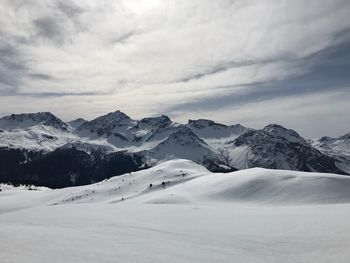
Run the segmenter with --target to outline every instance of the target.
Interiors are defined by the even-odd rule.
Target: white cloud
[[[9,46],[19,54],[13,60],[18,59],[24,67],[13,76],[17,81],[6,81],[14,84],[11,101],[23,102],[22,110],[27,111],[33,108],[31,104],[36,103],[43,108],[50,101],[58,101],[56,110],[65,116],[78,115],[83,110],[87,116],[94,116],[96,112],[114,110],[119,107],[134,115],[159,113],[173,105],[206,99],[227,94],[243,94],[251,91],[244,85],[259,82],[266,82],[286,79],[309,72],[313,67],[304,60],[317,53],[340,43],[339,35],[350,27],[350,2],[339,0],[282,1],[264,0],[220,0],[216,1],[206,0],[99,0],[69,1],[57,0],[33,1],[5,0],[0,5],[0,47]],[[58,108],[63,104],[69,105],[78,99],[83,101],[88,100],[93,103],[78,102],[77,113]],[[47,94],[91,94],[90,96],[49,98],[42,95]],[[8,97],[2,96],[0,112],[10,112],[11,106],[7,104]],[[0,90],[9,93],[9,87],[2,84],[0,79]],[[7,65],[2,71],[0,63],[0,73],[11,75]],[[43,97],[28,97],[23,94],[36,94]],[[278,119],[277,115],[271,114],[270,119]],[[264,104],[264,109],[271,109]]]

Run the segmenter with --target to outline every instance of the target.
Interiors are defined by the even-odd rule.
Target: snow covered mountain
[[[16,129],[23,129],[28,128],[39,125],[46,126],[62,130],[67,130],[69,126],[64,122],[49,112],[40,112],[38,113],[16,114],[12,114],[12,115],[0,118],[0,126],[2,130],[8,130],[10,131]]]
[[[111,145],[117,150],[125,150],[133,152],[148,150],[154,147],[176,130],[176,127],[180,124],[173,123],[168,117],[163,115],[159,117],[146,118],[139,120],[134,120],[125,114],[119,111],[116,111],[84,123],[76,129],[76,133],[82,138],[86,140],[99,140]]]
[[[336,165],[334,159],[322,153],[311,145],[296,132],[276,124],[269,124],[261,130],[252,130],[248,131],[226,145],[226,149],[230,152],[233,163],[237,168],[241,169],[255,167],[303,171],[313,171],[324,172],[343,173]]]
[[[14,114],[1,118],[0,119],[0,128],[3,132],[0,132],[0,147],[6,147],[16,149],[28,149],[36,151],[51,151],[77,138],[72,134],[73,130],[70,126],[49,112],[38,112],[40,113]]]
[[[325,154],[335,159],[336,159],[336,163],[337,167],[342,170],[348,172],[346,173],[350,173],[350,133],[345,134],[345,135],[337,137],[338,138],[323,137],[318,140],[312,141],[311,142],[313,146]]]
[[[174,122],[165,115],[134,120],[122,112],[116,111],[99,117],[90,121],[79,119],[66,123],[49,113],[14,114],[0,119],[0,181],[6,181],[34,183],[52,187],[62,187],[72,185],[88,184],[97,180],[106,178],[123,173],[146,168],[171,159],[182,158],[194,161],[203,165],[212,171],[229,171],[253,167],[337,173],[343,174],[350,171],[350,164],[346,155],[349,148],[348,136],[330,140],[325,144],[309,143],[294,131],[286,129],[278,125],[269,125],[261,130],[250,129],[239,124],[233,125],[223,125],[210,120],[189,120],[187,124],[182,124]],[[56,171],[47,172],[50,167],[55,167]],[[121,169],[113,170],[112,168],[117,166]],[[65,167],[59,164],[65,162]],[[80,155],[80,159],[73,157]]]
[[[128,140],[127,136],[128,131],[137,123],[125,114],[119,111],[116,111],[103,116],[97,118],[91,121],[86,122],[77,129],[80,131],[88,131],[93,134],[97,136],[109,136],[113,135],[123,140]]]
[[[150,150],[144,152],[145,156],[155,160],[154,164],[162,160],[166,160],[178,158],[187,159],[192,160],[198,163],[203,163],[205,158],[213,159],[217,158],[217,157],[214,151],[205,141],[201,139],[189,128],[184,125],[180,125],[176,130],[169,135],[166,139]]]

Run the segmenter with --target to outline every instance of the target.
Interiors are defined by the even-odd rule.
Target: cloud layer
[[[0,115],[15,112],[49,110],[67,119],[81,116],[90,118],[103,113],[120,109],[134,117],[166,113],[180,121],[190,117],[211,118],[228,123],[238,122],[258,128],[272,122],[281,122],[309,137],[323,134],[334,135],[349,132],[350,128],[344,123],[350,123],[349,106],[343,100],[350,97],[350,78],[348,73],[350,68],[350,2],[345,0],[276,1],[270,0],[191,0],[101,0],[48,0],[39,1],[3,0],[0,5]]]

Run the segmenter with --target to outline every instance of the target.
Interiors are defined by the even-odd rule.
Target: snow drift
[[[45,188],[0,186],[0,221],[1,231],[0,256],[3,262],[27,262],[44,263],[53,261],[86,263],[99,262],[169,262],[173,263],[210,262],[333,262],[347,263],[349,258],[350,228],[348,221],[350,208],[350,177],[338,175],[264,169],[256,168],[224,174],[212,173],[202,166],[187,160],[170,160],[149,169],[119,176],[91,185],[52,190]]]

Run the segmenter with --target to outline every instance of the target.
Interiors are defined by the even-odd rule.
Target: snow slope
[[[350,203],[350,177],[330,174],[280,170],[274,170],[259,168],[254,168],[228,173],[212,173],[202,166],[188,160],[180,159],[167,161],[148,169],[111,178],[95,184],[84,186],[45,191],[33,191],[29,192],[24,189],[13,188],[5,189],[2,193],[2,198],[5,192],[8,199],[13,190],[15,199],[19,193],[48,196],[46,205],[73,203],[93,203],[97,202],[112,203],[123,201],[129,201],[133,203],[189,203],[194,204],[218,202],[240,202],[275,204],[319,204]],[[5,212],[0,209],[0,213]]]
[[[172,160],[149,169],[109,179],[92,185],[54,190],[41,188],[30,191],[24,187],[16,188],[0,185],[0,222],[1,231],[0,252],[1,262],[157,262],[344,262],[348,262],[350,241],[350,227],[348,220],[350,213],[350,178],[338,175],[262,169],[257,168],[225,174],[213,174],[203,167],[188,160]]]

